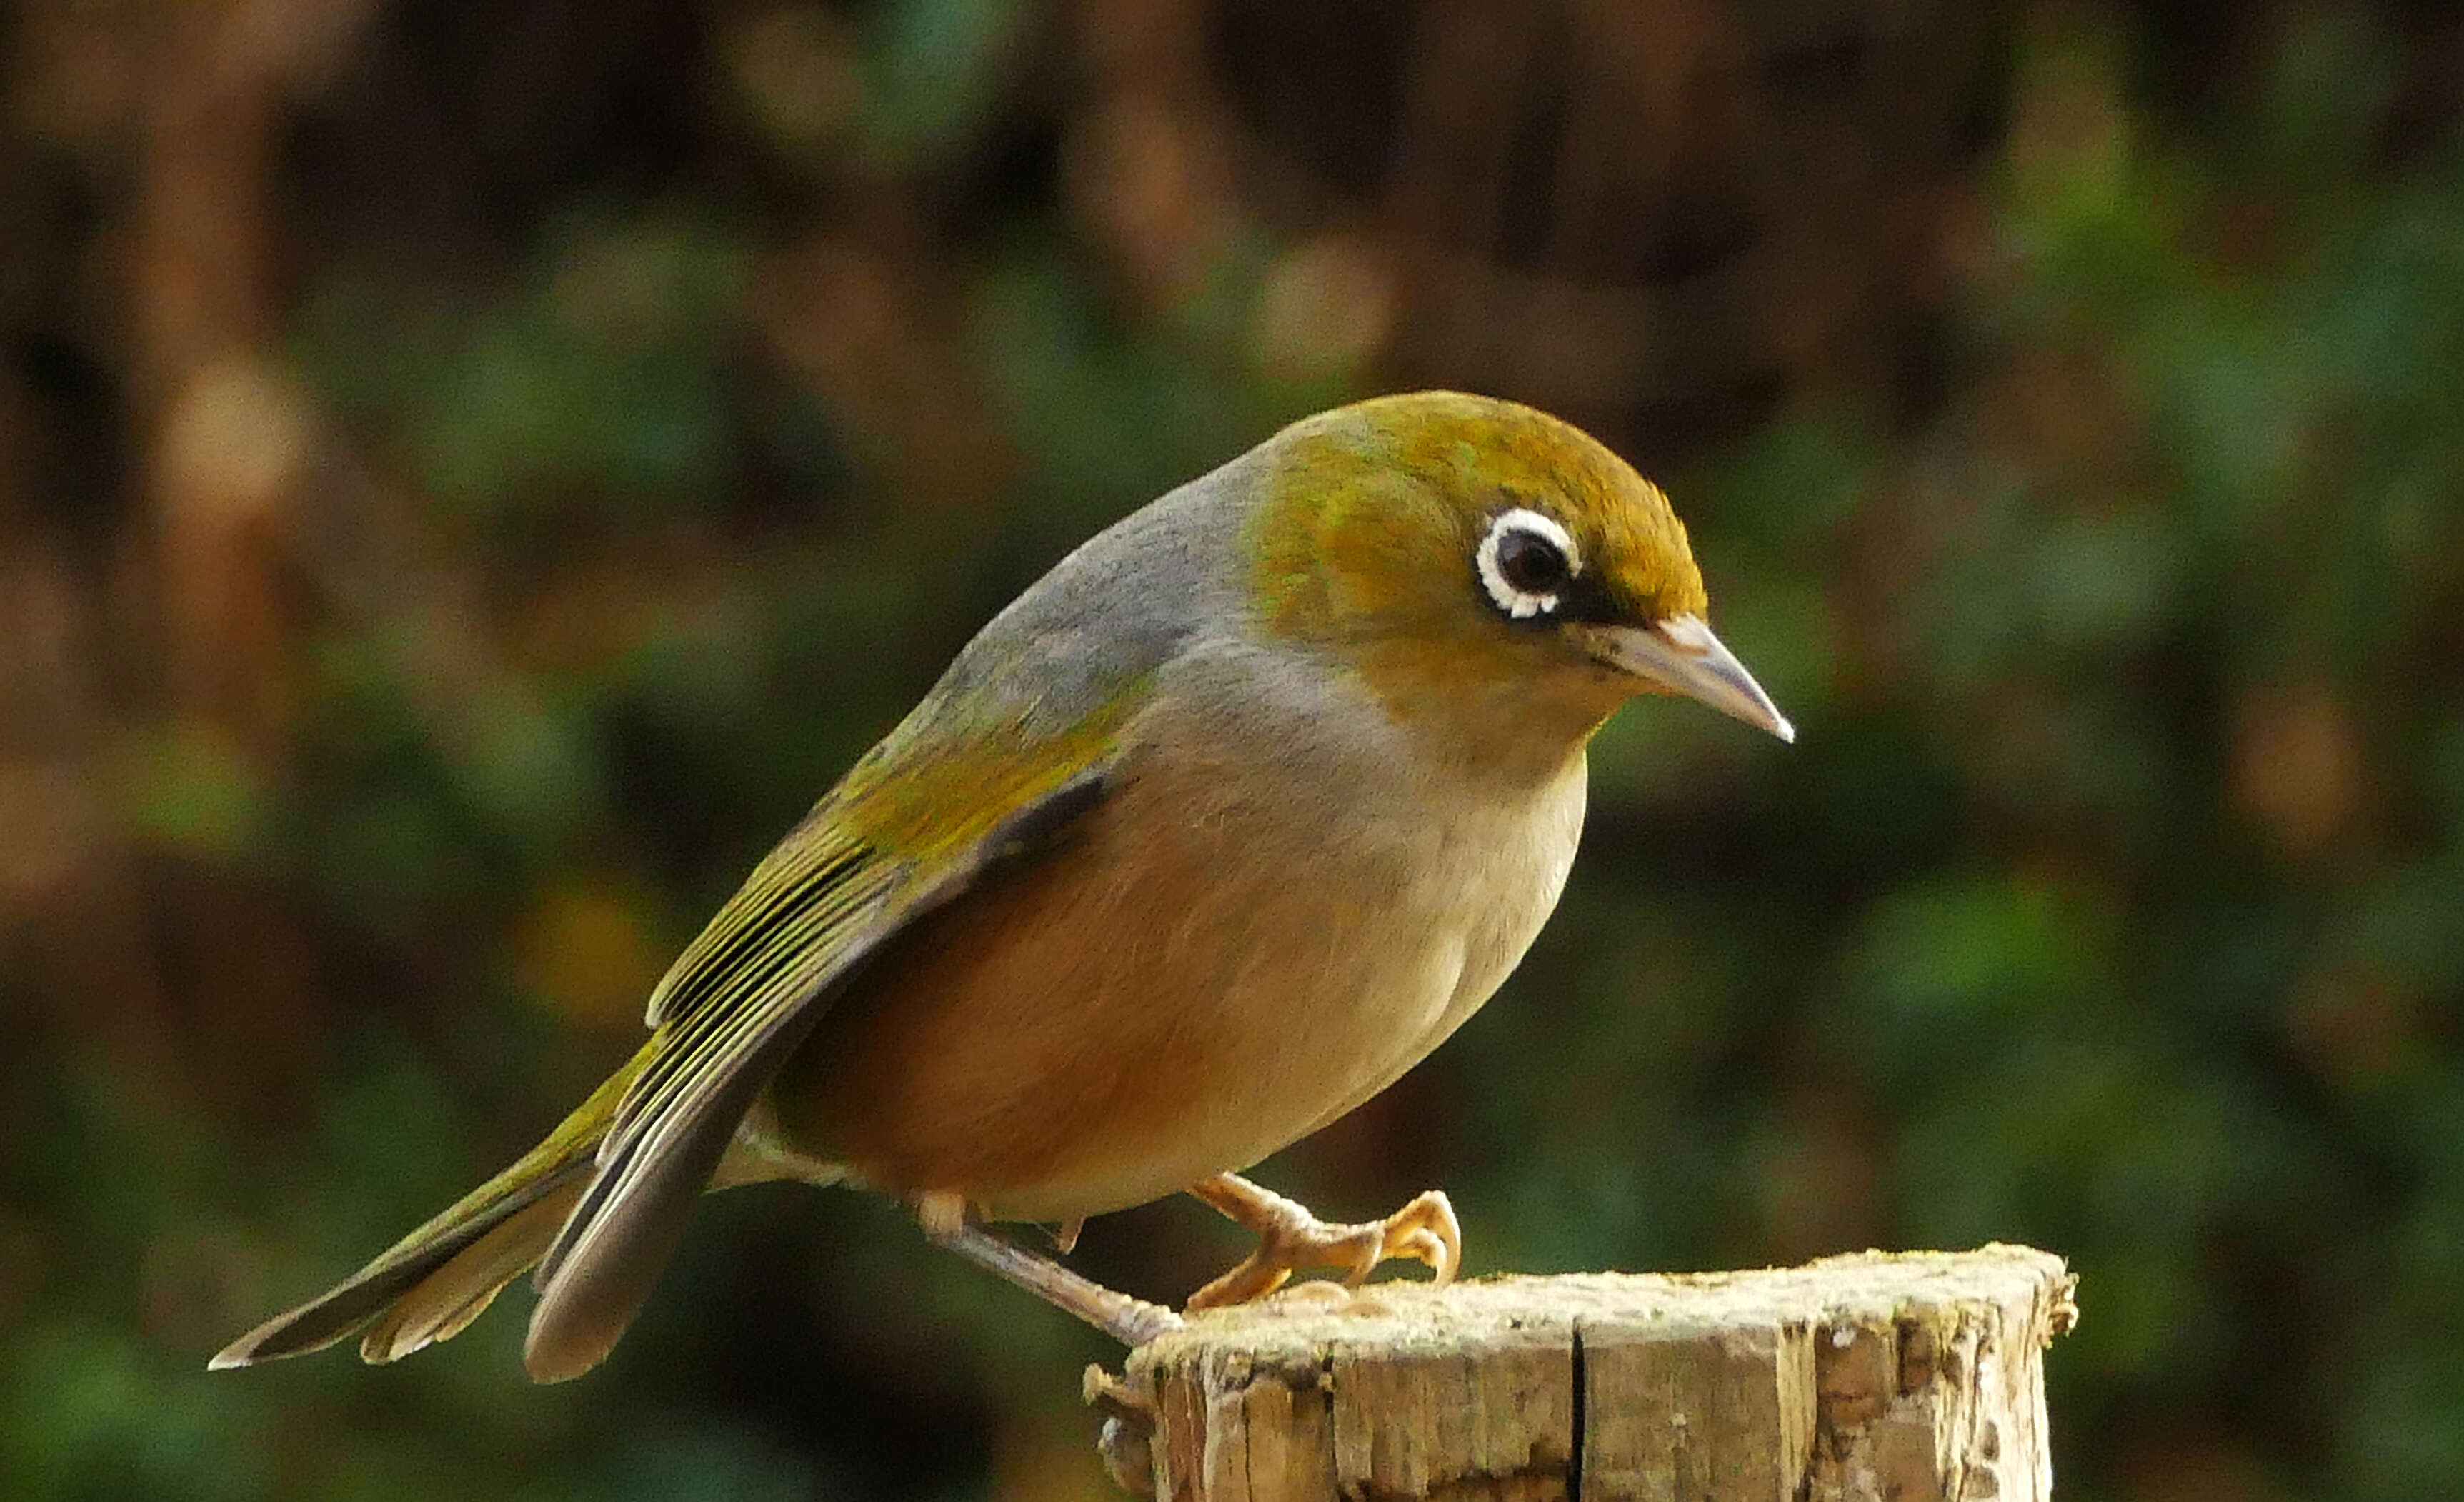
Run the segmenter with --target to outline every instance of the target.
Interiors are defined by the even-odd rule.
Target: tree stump
[[[1271,1502],[1672,1499],[1701,1502],[2041,1502],[2052,1493],[2041,1352],[2074,1321],[2073,1278],[2055,1255],[1995,1244],[1969,1253],[1850,1254],[1790,1270],[1682,1275],[1589,1274],[1488,1279],[1439,1291],[1412,1283],[1375,1283],[1354,1293],[1309,1284],[1260,1305],[1207,1314],[1131,1353],[1124,1380],[1089,1370],[1089,1400],[1108,1411],[1103,1450],[1116,1479],[1132,1491],[1174,1502]]]

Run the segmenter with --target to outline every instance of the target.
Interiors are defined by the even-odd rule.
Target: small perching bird
[[[1177,1316],[1104,1289],[986,1228],[988,1221],[1056,1224],[1064,1252],[1082,1219],[1187,1189],[1260,1236],[1259,1251],[1190,1300],[1195,1308],[1259,1297],[1302,1267],[1341,1267],[1354,1282],[1383,1258],[1413,1257],[1452,1277],[1461,1238],[1443,1196],[1426,1193],[1385,1221],[1336,1226],[1235,1174],[1376,1094],[1456,1029],[1514,967],[1558,898],[1583,823],[1589,737],[1636,694],[1686,696],[1789,740],[1793,730],[1705,624],[1707,601],[1683,528],[1662,494],[1590,436],[1536,409],[1437,391],[1372,400],[1310,417],[1127,518],[1069,555],[980,631],[914,711],[821,799],[679,958],[649,998],[648,1042],[535,1150],[327,1293],[253,1330],[212,1359],[218,1369],[310,1351],[360,1333],[365,1359],[385,1362],[460,1331],[510,1280],[538,1266],[525,1365],[539,1381],[573,1378],[604,1358],[642,1306],[705,1189],[780,1178],[856,1184],[909,1200],[933,1238],[1134,1344]]]

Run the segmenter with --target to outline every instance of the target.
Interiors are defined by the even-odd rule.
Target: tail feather
[[[638,1056],[600,1087],[531,1153],[407,1236],[333,1290],[250,1331],[210,1358],[209,1369],[222,1370],[316,1351],[365,1331],[361,1352],[367,1361],[391,1360],[457,1333],[483,1310],[498,1290],[537,1262],[591,1179],[597,1146],[639,1062]]]
[[[549,1193],[508,1215],[393,1301],[363,1334],[360,1355],[370,1364],[385,1364],[457,1334],[487,1308],[498,1292],[536,1264],[581,1196],[587,1176],[570,1172],[554,1182]]]

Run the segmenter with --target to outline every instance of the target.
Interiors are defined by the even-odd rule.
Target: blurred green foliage
[[[1952,168],[1929,185],[1927,295],[1885,330],[1899,360],[1840,374],[1773,357],[1758,397],[1705,417],[1648,393],[1528,388],[1413,320],[1416,281],[1394,272],[1378,339],[1292,367],[1264,310],[1347,307],[1341,221],[1287,178],[1244,179],[1166,126],[1221,104],[1171,69],[1145,94],[1125,58],[1203,7],[1123,6],[1163,28],[1116,43],[1017,0],[591,10],[530,0],[493,23],[438,4],[376,8],[268,168],[292,279],[252,354],[319,435],[273,563],[200,546],[233,600],[266,577],[280,632],[208,643],[289,696],[272,723],[183,678],[178,582],[192,534],[154,519],[144,463],[28,458],[6,541],[64,537],[62,576],[109,600],[115,545],[173,548],[155,637],[97,603],[99,731],[42,740],[28,690],[11,767],[73,753],[105,828],[71,827],[72,881],[10,844],[0,1000],[25,1023],[0,1081],[0,1494],[14,1498],[1099,1497],[1075,1374],[1097,1341],[925,1248],[893,1206],[772,1188],[715,1200],[643,1322],[602,1374],[556,1390],[520,1381],[516,1311],[397,1369],[329,1357],[209,1380],[203,1358],[240,1327],[342,1272],[524,1145],[624,1051],[655,972],[781,828],[909,704],[974,627],[1084,535],[1317,405],[1401,383],[1485,386],[1567,409],[1664,473],[1704,559],[1724,630],[1803,730],[1788,753],[1682,706],[1638,706],[1600,737],[1588,848],[1557,918],[1499,1001],[1391,1095],[1263,1171],[1328,1210],[1368,1212],[1434,1180],[1457,1197],[1476,1270],[1738,1266],[1853,1248],[2029,1240],[2073,1259],[2084,1321],[2051,1358],[2059,1478],[2067,1498],[2440,1497],[2464,1488],[2464,169],[2452,25],[2400,6],[2250,7],[2225,47],[2192,21],[2092,5],[1997,10]],[[160,451],[140,336],[36,302],[52,252],[19,248],[6,271],[31,426]],[[1193,1288],[1235,1248],[1195,1207],[1158,1206],[1090,1226],[1084,1265],[1155,1297]],[[98,171],[71,140],[12,146],[20,176]],[[13,68],[39,82],[36,38],[85,35],[31,8]],[[22,845],[48,828],[24,778],[0,787]],[[1311,63],[1352,90],[1382,62],[1368,51]],[[1547,166],[1515,159],[1513,204],[1548,203]],[[1439,233],[1373,266],[1441,265]],[[1282,8],[1225,5],[1254,42]]]

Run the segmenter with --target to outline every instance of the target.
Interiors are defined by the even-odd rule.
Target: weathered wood
[[[2052,1493],[2041,1351],[2073,1321],[2072,1277],[2055,1255],[1998,1244],[1971,1252],[1843,1255],[1792,1270],[1685,1275],[1591,1274],[1485,1280],[1440,1292],[1410,1283],[1375,1284],[1353,1295],[1304,1289],[1259,1306],[1210,1313],[1132,1353],[1124,1381],[1089,1372],[1089,1399],[1109,1410],[1105,1454],[1123,1484],[1172,1502],[1269,1502],[1674,1499],[1694,1502],[2041,1502]]]

